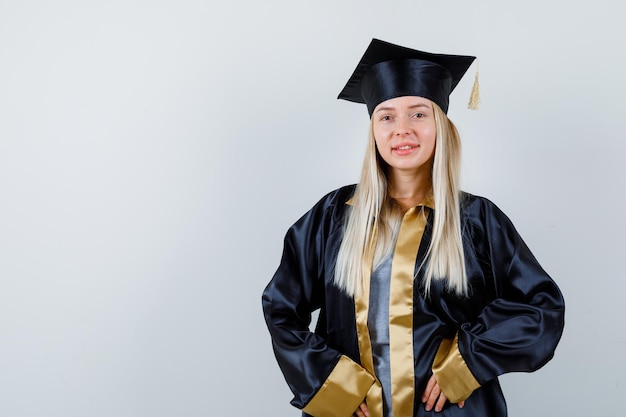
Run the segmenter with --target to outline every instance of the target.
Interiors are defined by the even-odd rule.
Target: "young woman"
[[[400,417],[429,415],[499,417],[506,416],[506,405],[497,377],[508,372],[537,370],[552,357],[564,325],[564,299],[555,283],[540,266],[507,217],[490,200],[459,191],[460,140],[456,129],[446,115],[450,94],[475,57],[429,54],[374,39],[339,98],[366,104],[371,118],[370,136],[359,185],[340,188],[325,196],[287,232],[282,260],[261,301],[278,363],[295,397],[292,404],[314,417]],[[312,312],[320,309],[315,333],[308,331]]]

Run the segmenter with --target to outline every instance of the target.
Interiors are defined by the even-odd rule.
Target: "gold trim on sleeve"
[[[444,339],[441,344],[436,355],[433,365],[433,372],[438,383],[448,400],[452,403],[457,403],[466,399],[470,396],[473,391],[480,387],[480,385],[471,372],[461,354],[458,348],[458,332],[454,339]]]
[[[359,365],[346,356],[342,356],[337,364],[325,382],[309,403],[303,409],[303,411],[315,417],[350,417],[366,396],[375,381],[374,377]]]

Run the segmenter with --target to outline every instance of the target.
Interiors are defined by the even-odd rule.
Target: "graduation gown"
[[[422,263],[431,239],[433,208],[425,208],[426,218],[419,207],[409,210],[403,219],[393,256],[390,289],[389,331],[393,414],[397,417],[435,415],[434,411],[426,412],[420,398],[432,373],[451,403],[466,399],[464,409],[448,402],[438,416],[506,417],[506,406],[497,376],[514,371],[531,372],[543,366],[552,356],[562,333],[564,322],[564,300],[556,284],[540,266],[507,217],[491,201],[464,192],[461,205],[462,232],[469,289],[468,297],[458,296],[446,290],[443,280],[434,280],[428,297],[424,296]],[[262,305],[278,364],[294,396],[292,405],[315,417],[349,417],[363,400],[367,402],[371,417],[382,417],[382,390],[373,370],[371,346],[367,328],[368,280],[361,295],[352,298],[334,286],[334,267],[343,233],[344,221],[355,186],[347,186],[329,193],[287,231],[280,265],[262,295]],[[309,331],[311,313],[319,308],[319,316],[315,331]]]

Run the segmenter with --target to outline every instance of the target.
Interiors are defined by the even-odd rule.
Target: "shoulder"
[[[321,210],[326,211],[330,210],[336,213],[345,211],[347,202],[351,199],[354,194],[357,185],[347,185],[334,190],[323,196],[313,207],[310,211],[317,211]]]
[[[485,197],[465,192],[461,192],[461,213],[467,216],[477,216],[475,215],[484,216],[506,216],[494,202]]]
[[[463,192],[461,200],[461,217],[465,228],[471,230],[473,236],[494,235],[503,235],[512,238],[517,236],[517,232],[510,218],[492,201],[485,197]]]
[[[306,213],[298,220],[294,226],[301,225],[304,223],[308,224],[312,223],[317,225],[333,223],[340,223],[348,207],[347,203],[354,194],[357,185],[347,185],[334,190],[325,195]]]
[[[496,228],[515,229],[508,216],[491,200],[485,197],[463,192],[461,199],[461,216],[465,224],[483,228]]]
[[[343,200],[344,203],[350,199],[353,195],[356,189],[356,184],[352,184],[350,185],[346,185],[336,189],[329,192],[320,199],[320,201],[336,201]]]

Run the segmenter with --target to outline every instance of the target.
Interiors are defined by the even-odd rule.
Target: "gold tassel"
[[[479,108],[480,100],[479,83],[478,60],[476,69],[475,78],[471,93],[470,98],[468,105],[468,108],[472,110],[476,110]]]

